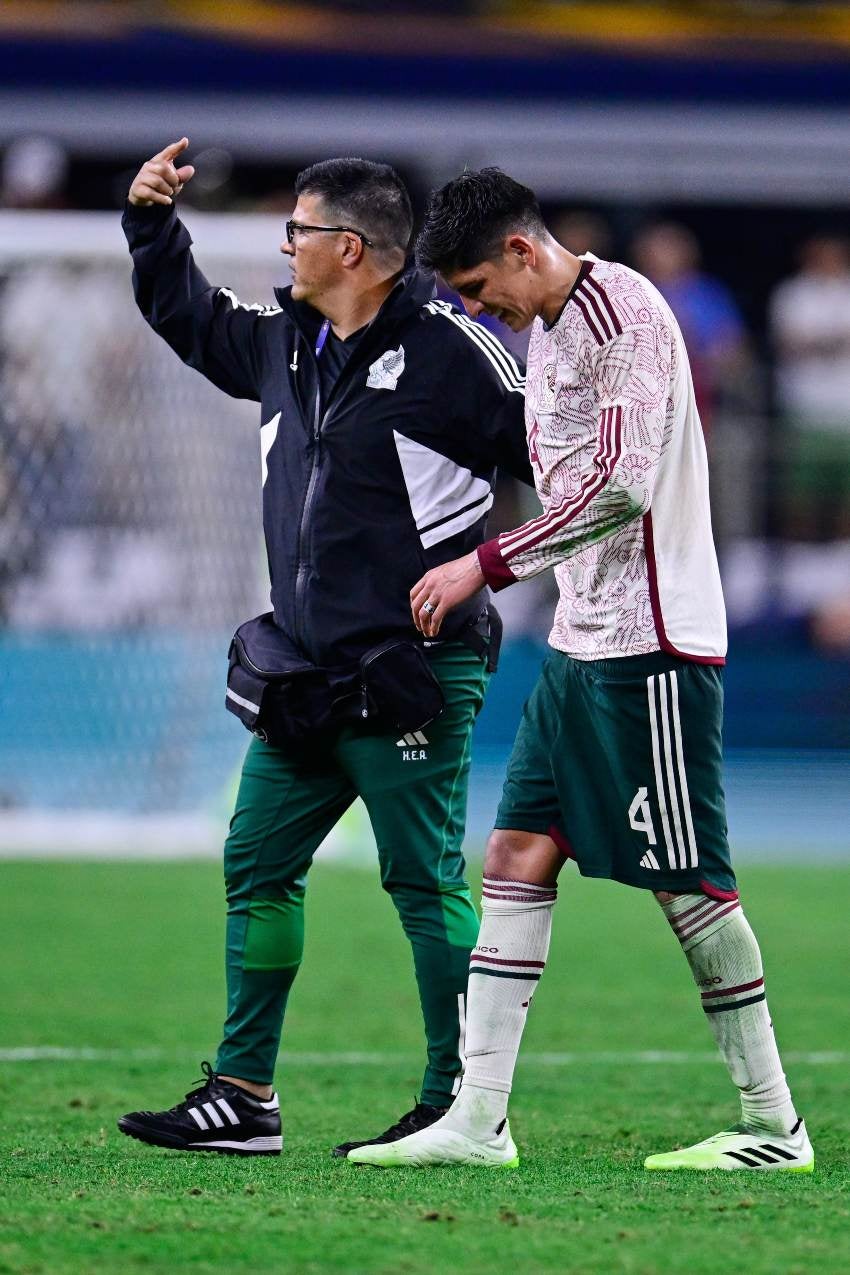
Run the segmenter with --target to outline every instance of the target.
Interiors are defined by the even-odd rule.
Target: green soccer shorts
[[[508,766],[495,827],[549,834],[567,857],[576,859],[581,874],[657,891],[703,892],[718,898],[736,897],[736,883],[730,859],[722,775],[723,668],[660,654],[583,662],[551,649],[524,710]]]
[[[479,921],[467,884],[461,847],[464,834],[472,729],[489,681],[484,660],[460,643],[449,643],[428,653],[447,702],[443,714],[424,729],[407,735],[366,733],[355,725],[300,748],[280,749],[255,738],[248,747],[224,858],[228,908],[226,951],[228,1011],[215,1071],[259,1083],[272,1082],[288,997],[303,955],[306,876],[316,849],[358,795],[364,800],[376,840],[381,882],[393,901],[411,946],[427,1041],[427,1064],[420,1095],[423,1102],[446,1107],[459,1082],[469,952],[477,940]],[[362,934],[364,985],[369,981],[369,935]]]

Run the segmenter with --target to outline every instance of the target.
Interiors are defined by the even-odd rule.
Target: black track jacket
[[[275,291],[277,306],[245,305],[227,288],[211,286],[192,259],[190,235],[171,208],[127,206],[122,221],[133,259],[135,297],[144,317],[184,361],[230,395],[260,402],[264,525],[275,621],[315,665],[344,667],[386,637],[414,636],[408,592],[427,569],[465,554],[483,542],[497,466],[531,484],[524,423],[524,378],[514,359],[490,333],[446,303],[435,300],[433,278],[413,269],[402,277],[356,347],[329,395],[323,400],[314,349],[322,318],[312,307],[292,300],[290,288]],[[449,616],[442,637],[450,639],[483,609],[481,594]]]

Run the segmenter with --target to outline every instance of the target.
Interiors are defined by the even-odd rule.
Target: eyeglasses
[[[287,242],[293,244],[296,232],[346,232],[351,233],[359,237],[365,246],[374,247],[373,243],[364,233],[349,226],[342,225],[334,226],[324,226],[306,225],[288,219],[285,224]]]

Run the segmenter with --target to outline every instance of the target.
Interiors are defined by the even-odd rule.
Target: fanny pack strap
[[[457,635],[457,640],[464,644],[482,658],[486,658],[487,672],[491,674],[497,671],[503,634],[503,622],[494,604],[488,604],[485,613],[488,623],[488,633],[486,637],[477,627],[481,621],[481,615]]]

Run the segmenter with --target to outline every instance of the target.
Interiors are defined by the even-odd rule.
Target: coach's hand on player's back
[[[189,138],[183,137],[178,141],[170,144],[146,162],[139,171],[130,187],[128,198],[130,203],[137,206],[149,206],[153,204],[170,205],[196,171],[192,165],[175,166],[176,159],[189,145]]]

